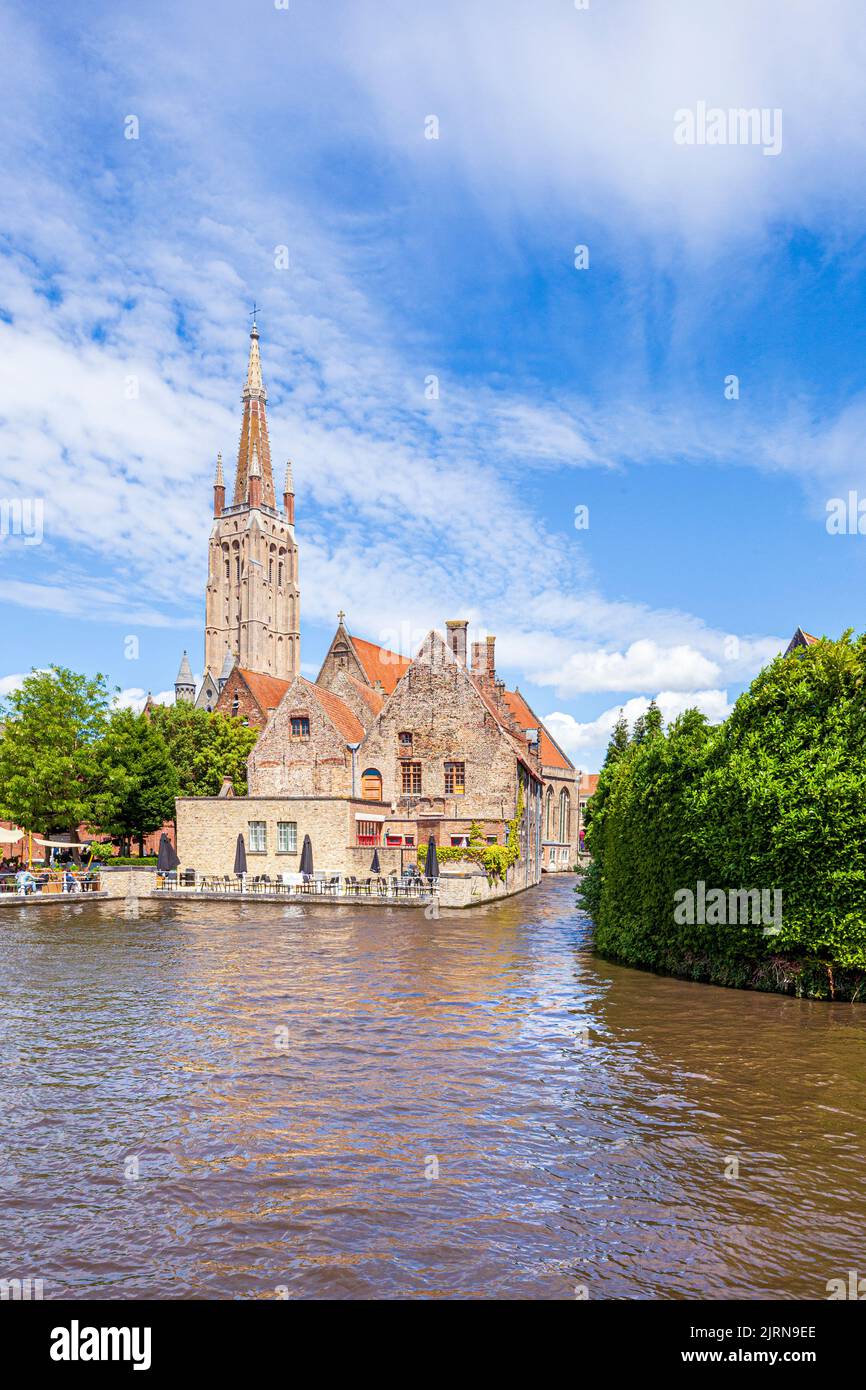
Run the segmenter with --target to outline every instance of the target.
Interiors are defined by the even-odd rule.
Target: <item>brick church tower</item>
[[[300,670],[298,558],[294,532],[294,490],[290,463],[286,467],[282,511],[276,505],[266,413],[267,393],[262,381],[258,329],[254,320],[250,336],[248,372],[242,396],[243,415],[232,504],[226,507],[222,457],[218,455],[214,488],[214,520],[209,543],[209,565],[206,595],[205,678],[217,682],[233,662],[245,669],[291,681]]]

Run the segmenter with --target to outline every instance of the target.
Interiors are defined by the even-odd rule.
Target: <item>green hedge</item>
[[[663,732],[659,720],[648,719],[638,738],[611,750],[592,803],[586,842],[595,859],[581,883],[582,901],[594,918],[598,954],[633,965],[718,983],[833,998],[866,998],[866,639],[845,635],[838,643],[825,640],[770,664],[737,702],[728,721],[714,730],[697,711],[688,711]],[[674,921],[675,893],[703,881],[709,888],[782,890],[781,930],[767,937],[762,925],[685,924]]]

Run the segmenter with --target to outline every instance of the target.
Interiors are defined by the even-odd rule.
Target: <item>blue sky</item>
[[[866,17],[858,3],[664,3],[458,0],[411,7],[388,0],[160,4],[66,4],[61,12],[8,3],[0,21],[3,76],[0,272],[0,501],[43,501],[43,543],[0,539],[1,691],[51,661],[106,674],[128,704],[170,690],[183,647],[200,672],[211,483],[217,449],[234,466],[251,302],[258,301],[274,466],[291,456],[296,480],[304,671],[315,674],[341,607],[356,634],[411,650],[430,626],[467,616],[477,637],[496,632],[500,673],[524,692],[583,769],[596,770],[619,706],[633,716],[655,695],[669,716],[694,703],[716,719],[798,625],[819,634],[860,628],[866,537],[827,534],[827,500],[866,490],[863,466],[866,261],[863,235]],[[698,104],[781,110],[783,147],[677,145],[673,113]],[[589,268],[575,269],[575,246],[589,246]],[[739,399],[725,399],[725,377],[739,377]],[[578,505],[589,507],[589,528],[574,528]]]

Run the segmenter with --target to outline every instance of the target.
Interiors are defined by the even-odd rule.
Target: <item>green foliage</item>
[[[663,734],[646,715],[640,738],[605,763],[593,801],[586,842],[595,860],[580,884],[582,901],[595,920],[597,951],[628,963],[714,981],[828,997],[863,997],[866,987],[866,871],[866,639],[845,635],[839,642],[824,641],[773,663],[760,673],[723,725],[711,729],[697,711],[688,711]],[[782,890],[781,932],[766,938],[761,924],[683,925],[674,922],[674,893],[702,881],[712,888]]]
[[[111,790],[111,797],[100,819],[101,830],[126,841],[132,836],[142,837],[174,816],[174,804],[178,789],[178,778],[161,731],[143,714],[137,715],[127,708],[113,712],[98,750],[100,770],[104,787]]]
[[[245,725],[241,719],[208,712],[182,702],[171,706],[155,706],[151,712],[151,722],[163,738],[171,761],[177,773],[180,796],[216,796],[225,777],[231,777],[236,795],[246,795],[246,761],[255,743],[258,731]]]
[[[470,828],[470,846],[437,846],[437,859],[439,863],[469,861],[479,864],[491,881],[495,879],[505,881],[508,868],[520,859],[520,828],[525,806],[522,786],[519,791],[516,816],[507,823],[506,845],[489,845],[474,842],[482,840],[483,830],[478,822],[472,821]],[[423,869],[427,852],[427,846],[418,846],[418,865]]]
[[[104,786],[100,774],[98,751],[108,723],[109,693],[103,675],[91,679],[58,666],[46,671],[33,671],[7,699],[0,712],[6,726],[0,745],[0,815],[30,830],[44,831],[50,839],[53,834],[72,831],[82,822],[97,822],[111,803],[111,791]]]

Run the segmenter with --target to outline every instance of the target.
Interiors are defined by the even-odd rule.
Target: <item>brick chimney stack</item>
[[[486,669],[485,673],[488,679],[491,683],[495,682],[496,675],[495,666],[495,636],[488,635],[486,639]]]
[[[465,667],[467,660],[467,642],[468,620],[448,620],[446,624],[448,645],[458,662]]]

